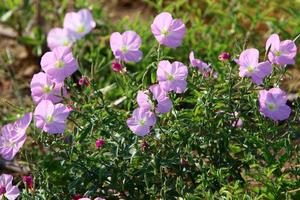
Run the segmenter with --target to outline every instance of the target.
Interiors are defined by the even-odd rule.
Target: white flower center
[[[144,120],[146,119],[142,119],[138,121],[138,123],[139,125],[144,126],[146,121]]]
[[[68,42],[70,41],[64,40],[63,42],[63,46],[69,46],[70,43]]]
[[[85,31],[85,27],[82,25],[80,25],[77,29],[77,33],[83,33]]]
[[[53,116],[49,115],[49,117],[48,115],[46,119],[47,123],[50,123],[54,121],[54,120]]]
[[[164,27],[161,31],[161,33],[165,36],[169,35],[169,33],[167,29],[165,28]]]
[[[50,86],[46,85],[43,87],[43,92],[49,94],[52,90]]]
[[[128,47],[124,45],[124,46],[121,47],[121,51],[124,53],[127,53],[128,51]]]
[[[269,103],[268,106],[269,110],[273,111],[277,109],[276,105],[273,103]]]
[[[61,60],[57,60],[56,64],[55,62],[55,67],[58,68],[63,68],[64,66],[64,62]]]
[[[253,73],[255,69],[254,67],[250,65],[250,66],[247,67],[247,71],[250,73]]]
[[[274,53],[276,54],[274,55],[278,57],[279,56],[281,56],[281,52],[276,50]]]
[[[173,81],[174,79],[173,75],[169,74],[167,76],[167,80],[169,81]]]

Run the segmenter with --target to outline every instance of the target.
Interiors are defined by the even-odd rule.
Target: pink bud
[[[114,60],[112,62],[112,70],[116,72],[121,72],[123,68],[122,66],[118,61]]]
[[[78,84],[82,86],[84,85],[85,86],[89,86],[90,84],[90,80],[87,78],[89,77],[83,76],[79,79]]]
[[[97,139],[99,140],[96,140],[95,144],[97,149],[101,148],[104,144],[106,142],[102,139]]]
[[[146,140],[143,140],[141,144],[141,147],[142,151],[145,151],[149,146]]]
[[[27,186],[30,190],[31,189],[33,188],[33,180],[32,176],[28,175],[29,176],[23,176],[23,181]]]
[[[231,56],[230,55],[228,52],[223,52],[218,56],[220,57],[218,57],[220,61],[224,61],[229,60]]]
[[[75,194],[77,195],[73,196],[72,200],[78,200],[82,197],[81,196],[80,194]]]

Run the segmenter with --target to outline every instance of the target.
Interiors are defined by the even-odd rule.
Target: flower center
[[[145,121],[146,120],[143,119],[139,120],[138,124],[139,122],[139,126],[140,124],[141,126],[145,125]]]
[[[123,46],[122,45],[121,50],[123,53],[127,53],[128,51],[128,50],[127,46]]]
[[[65,40],[64,42],[63,40],[63,46],[69,46],[69,41]]]
[[[64,62],[61,60],[57,60],[56,64],[55,65],[56,68],[63,68],[64,66]]]
[[[83,33],[85,30],[84,26],[82,25],[80,25],[77,30],[77,33]]]
[[[8,148],[12,148],[16,146],[16,143],[15,142],[5,141],[4,143],[4,147]]]
[[[167,76],[167,80],[172,81],[174,80],[174,77],[172,75],[168,74]]]
[[[49,117],[48,115],[46,121],[49,123],[53,122],[54,119],[53,116],[50,115]]]
[[[165,28],[164,27],[161,31],[161,33],[165,36],[167,36],[169,33],[167,29]]]
[[[250,66],[247,67],[247,71],[250,73],[254,72],[255,67],[254,69],[254,67],[250,65]]]
[[[50,86],[46,85],[43,87],[43,92],[49,94],[51,91],[52,90]]]
[[[268,106],[269,110],[273,111],[276,110],[276,105],[272,103],[269,103]]]
[[[7,193],[6,192],[6,187],[2,186],[0,186],[0,195]]]
[[[281,56],[281,52],[276,50],[275,52],[275,56],[278,56],[276,57]]]

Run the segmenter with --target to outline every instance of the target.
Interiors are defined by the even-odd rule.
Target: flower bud
[[[102,139],[98,139],[97,141],[96,139],[95,145],[97,149],[101,148],[105,143],[106,142]]]
[[[218,56],[220,57],[218,57],[220,61],[224,61],[229,60],[231,56],[230,55],[228,52],[223,52]]]
[[[23,176],[23,181],[27,186],[29,189],[33,189],[33,180],[32,176],[28,175],[29,176]]]
[[[112,62],[112,70],[116,72],[121,72],[123,68],[122,66],[118,61],[114,60]]]

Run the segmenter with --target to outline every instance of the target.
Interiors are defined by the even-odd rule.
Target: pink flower
[[[243,126],[243,120],[240,118],[237,119],[237,120],[232,123],[233,128],[234,127],[238,127],[239,128]],[[238,117],[239,113],[237,112],[235,112],[234,115],[234,117]]]
[[[123,68],[122,66],[117,60],[113,60],[112,63],[112,70],[116,72],[122,72]]]
[[[279,88],[273,88],[269,90],[260,90],[259,93],[259,98],[260,110],[265,116],[270,118],[276,121],[280,120],[278,121],[284,120],[288,118],[291,112],[291,108],[287,105],[286,104],[287,100],[287,96],[285,92]]]
[[[106,142],[102,139],[98,139],[97,141],[96,139],[95,145],[97,149],[101,148],[105,143]]]
[[[168,96],[167,92],[163,90],[159,84],[157,84],[149,87],[149,89],[152,93],[154,99],[157,100],[157,106],[156,111],[163,114],[169,112],[172,108],[173,105],[172,102]]]
[[[186,89],[187,84],[186,79],[188,74],[188,70],[186,66],[183,63],[176,61],[171,64],[168,60],[163,60],[158,63],[157,77],[159,84],[164,91],[174,91],[177,93],[183,93]]]
[[[29,176],[23,176],[23,182],[26,183],[26,184],[29,189],[33,189],[33,180],[32,176],[28,175]]]
[[[272,34],[268,39],[266,43],[266,51],[270,50],[268,54],[268,57],[271,63],[272,62],[273,64],[284,65],[291,64],[295,64],[295,60],[294,59],[296,55],[297,51],[297,48],[294,42],[295,41],[289,40],[280,41],[278,34]]]
[[[77,12],[70,12],[65,15],[64,22],[64,29],[68,30],[73,34],[76,39],[80,39],[81,38],[90,32],[96,25],[95,21],[94,21],[91,13],[90,10],[86,9],[82,9]]]
[[[161,89],[160,85],[157,84],[155,85],[150,86],[149,90],[151,91],[153,99],[157,101],[157,104],[156,111],[163,114],[169,112],[172,108],[172,102],[169,98],[167,92]],[[139,107],[141,107],[147,110],[155,109],[154,108],[154,104],[152,100],[150,98],[149,91],[139,91],[137,96],[137,100]]]
[[[67,47],[58,47],[49,52],[47,52],[42,56],[41,61],[41,66],[44,71],[53,79],[57,82],[61,82],[67,77],[68,77],[78,70],[78,66],[77,62],[74,58],[71,49]]]
[[[240,55],[238,60],[236,60],[235,59],[236,63],[240,65],[239,72],[239,76],[242,77],[251,77],[252,82],[256,83],[258,85],[262,84],[265,77],[271,74],[272,70],[272,66],[270,62],[266,61],[267,62],[260,62],[259,64],[259,52],[257,49],[251,48],[252,49],[247,49],[243,51]]]
[[[228,52],[223,52],[218,56],[220,57],[218,57],[220,61],[224,61],[229,60],[231,56],[230,55]]]
[[[189,56],[190,62],[193,67],[197,67],[199,71],[205,75],[205,74],[210,72],[211,70],[210,65],[208,65],[208,64],[204,62],[199,59],[196,59],[194,56],[194,52],[192,51]]]
[[[37,106],[35,110],[34,115],[36,127],[40,128],[44,131],[51,134],[62,133],[64,132],[66,127],[66,123],[65,121],[68,116],[70,111],[67,107],[60,103],[54,105],[51,101],[47,100],[42,100]]]
[[[69,47],[75,42],[75,38],[72,36],[71,32],[65,29],[59,28],[54,28],[50,30],[47,36],[47,43],[49,48],[53,50],[54,48],[59,47]]]
[[[142,108],[138,108],[133,111],[132,117],[127,120],[127,124],[131,131],[140,136],[144,136],[148,134],[150,132],[150,128],[155,125],[156,121],[156,117],[154,113],[146,109]]]
[[[149,91],[147,90],[145,91],[138,91],[137,98],[137,102],[139,106],[140,107],[144,108],[146,110],[151,110],[154,106],[154,105],[149,96]]]
[[[62,101],[61,95],[66,96],[67,92],[65,88],[64,87],[64,82],[58,83],[53,80],[46,74],[42,72],[39,73],[34,75],[33,76],[33,77],[30,84],[31,91],[31,95],[35,103],[39,103],[42,100],[49,100],[55,103]]]
[[[183,38],[185,34],[186,30],[184,23],[179,19],[173,19],[170,13],[166,12],[163,12],[156,16],[151,26],[152,33],[153,33],[156,39],[159,43],[160,44],[170,47],[175,48],[181,45]]]
[[[122,34],[118,33],[120,32],[115,32],[111,34],[110,39],[110,46],[113,52],[114,56],[118,59],[123,60],[126,62],[139,62],[142,58],[143,54],[139,49],[141,45],[141,38],[136,32],[132,31],[127,31]]]
[[[89,86],[90,85],[90,81],[88,77],[84,76],[83,76],[79,79],[78,84],[81,86]]]
[[[26,113],[22,118],[13,123],[3,126],[1,130],[0,143],[0,153],[5,160],[12,160],[18,152],[23,145],[26,139],[26,130],[30,124],[30,123],[32,119],[32,113]]]
[[[17,186],[12,186],[13,176],[6,174],[2,174],[0,177],[0,198],[3,199],[3,197],[4,197],[9,200],[13,200],[17,199],[20,194],[20,192]]]

